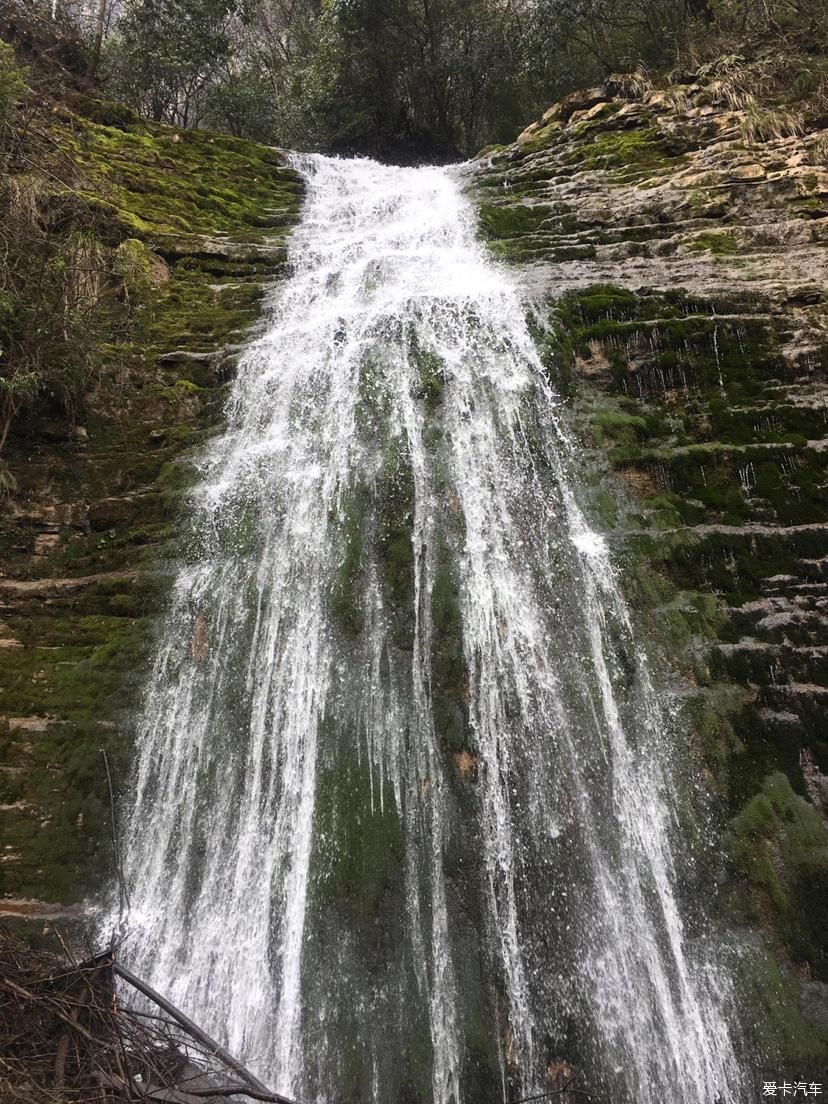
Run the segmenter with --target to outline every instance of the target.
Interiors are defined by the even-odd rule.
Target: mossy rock
[[[828,831],[813,806],[794,792],[787,777],[780,772],[766,778],[762,791],[751,799],[731,823],[731,850],[735,861],[755,891],[753,902],[746,907],[755,910],[755,919],[765,919],[765,908],[770,907],[780,931],[790,946],[795,957],[807,960],[817,978],[828,982],[828,948],[824,920],[828,907]]]
[[[732,230],[724,230],[720,231],[704,231],[685,241],[683,246],[690,252],[708,252],[715,256],[726,256],[738,253],[741,244],[737,233]]]
[[[385,897],[398,898],[402,891],[404,846],[404,834],[390,786],[378,777],[372,778],[370,763],[361,760],[356,748],[348,746],[346,732],[332,756],[328,755],[319,773],[315,817],[315,835],[322,849],[314,896],[320,908],[330,907],[343,914],[359,930],[371,932],[362,921],[382,915]]]
[[[169,580],[165,558],[180,552],[186,535],[179,509],[194,476],[189,459],[221,421],[235,350],[245,341],[261,307],[264,280],[272,281],[282,271],[286,238],[298,217],[304,184],[278,151],[224,135],[185,131],[140,120],[125,108],[78,94],[42,115],[39,124],[52,140],[37,157],[61,156],[44,177],[44,193],[74,234],[81,234],[106,271],[106,294],[97,311],[104,324],[84,392],[75,399],[76,434],[64,413],[44,401],[21,414],[3,452],[15,496],[26,508],[0,520],[0,562],[4,577],[26,579],[101,576],[96,583],[44,602],[19,599],[4,619],[23,647],[0,649],[0,715],[12,718],[7,751],[16,766],[14,807],[3,811],[3,834],[14,842],[14,858],[3,865],[3,892],[62,902],[97,888],[111,877],[110,845],[100,748],[108,747],[118,785],[127,778],[131,715],[150,657],[155,622]],[[43,549],[34,554],[44,532],[35,515],[46,489],[67,520],[48,529]],[[72,191],[63,186],[74,163],[83,170]],[[45,728],[29,741],[23,723]]]

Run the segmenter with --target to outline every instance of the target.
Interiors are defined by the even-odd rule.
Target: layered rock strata
[[[111,326],[111,341],[99,351],[97,372],[73,419],[46,398],[15,421],[2,457],[3,491],[0,512],[0,914],[47,916],[112,875],[110,806],[101,748],[108,751],[117,789],[125,782],[133,710],[167,577],[165,563],[178,538],[178,500],[193,476],[189,461],[221,415],[236,352],[251,331],[263,298],[285,264],[285,239],[298,214],[302,185],[282,153],[227,137],[148,124],[123,109],[75,95],[70,108],[57,104],[41,120],[53,142],[78,173],[66,186],[82,193],[87,206],[107,214],[97,254],[131,263],[119,297],[129,296],[129,324]],[[49,202],[61,202],[59,186]]]
[[[760,928],[771,951],[745,980],[760,996],[759,1028],[771,1053],[815,1057],[823,1045],[828,965],[823,916],[828,912],[828,836],[825,826],[828,762],[825,721],[828,698],[828,535],[825,453],[828,350],[828,177],[824,120],[782,100],[759,109],[755,97],[740,95],[735,77],[709,70],[656,88],[644,79],[620,78],[557,103],[510,146],[483,151],[472,167],[469,184],[480,205],[482,232],[503,260],[516,266],[532,300],[551,379],[567,403],[573,426],[590,458],[594,514],[616,545],[651,629],[673,664],[698,759],[714,794],[728,855],[716,878],[724,913],[750,944]]]

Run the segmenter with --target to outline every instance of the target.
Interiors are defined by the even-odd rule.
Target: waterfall
[[[126,961],[279,1089],[305,1102],[473,1104],[514,1099],[550,1088],[549,1070],[576,1068],[582,1085],[617,1102],[699,1104],[740,1098],[728,975],[699,906],[694,861],[685,846],[688,786],[675,703],[652,673],[618,586],[617,567],[583,512],[577,461],[559,402],[545,376],[515,283],[476,240],[475,216],[456,169],[387,167],[365,160],[296,157],[308,185],[303,217],[291,240],[291,278],[272,295],[264,333],[243,354],[226,413],[226,426],[203,453],[188,510],[188,534],[143,706],[124,852],[132,900]]]

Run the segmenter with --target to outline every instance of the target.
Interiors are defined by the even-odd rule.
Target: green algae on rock
[[[166,583],[164,565],[171,543],[181,538],[175,522],[179,499],[191,481],[187,458],[219,421],[235,355],[256,319],[267,284],[277,278],[284,262],[286,237],[297,218],[302,184],[279,151],[220,135],[150,124],[116,105],[76,95],[44,116],[43,125],[62,153],[61,177],[93,211],[103,259],[121,285],[107,341],[95,351],[99,368],[76,409],[74,426],[57,420],[47,404],[35,405],[14,424],[3,458],[12,488],[6,492],[0,542],[0,711],[2,719],[2,825],[6,846],[0,878],[0,894],[72,902],[109,877],[109,811],[100,748],[106,748],[121,780],[131,753],[129,728]],[[82,166],[75,179],[67,179],[68,166]],[[63,185],[52,183],[56,203]]]
[[[609,85],[567,97],[509,146],[482,153],[468,181],[480,205],[480,234],[505,261],[520,266],[520,278],[530,290],[540,347],[551,383],[567,402],[571,423],[596,474],[590,510],[610,539],[625,546],[619,564],[653,640],[660,641],[679,677],[688,733],[729,842],[723,870],[716,871],[723,921],[766,946],[741,981],[762,1028],[760,1046],[777,1061],[814,1061],[825,1045],[826,941],[816,916],[824,915],[828,878],[826,826],[828,751],[822,720],[828,697],[828,668],[824,660],[828,484],[825,462],[825,376],[828,348],[825,137],[817,122],[793,132],[761,134],[699,74],[682,88]]]

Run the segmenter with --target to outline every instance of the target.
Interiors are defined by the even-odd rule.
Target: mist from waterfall
[[[693,858],[683,844],[686,776],[675,703],[650,670],[606,547],[583,513],[577,457],[526,322],[525,306],[510,275],[485,254],[458,169],[387,167],[368,161],[296,157],[308,185],[304,214],[291,242],[291,277],[272,295],[263,334],[243,353],[223,429],[199,458],[199,480],[189,502],[187,553],[178,570],[145,699],[123,849],[132,902],[124,953],[129,964],[282,1091],[304,1102],[479,1104],[545,1091],[549,1065],[573,1065],[583,1084],[620,1102],[694,1104],[740,1099],[730,985],[697,901]]]

